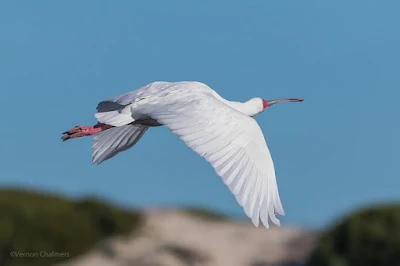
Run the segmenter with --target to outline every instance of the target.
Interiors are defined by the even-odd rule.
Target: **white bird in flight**
[[[258,228],[260,219],[265,227],[269,229],[269,219],[275,224],[280,226],[280,222],[275,214],[284,215],[278,189],[273,162],[262,132],[258,124],[252,117],[262,112],[274,104],[285,102],[302,102],[302,98],[288,98],[268,101],[260,98],[253,98],[244,103],[229,101],[223,98],[208,86],[200,82],[185,82],[154,82],[135,90],[109,100],[103,101],[98,104],[95,116],[99,123],[93,126],[77,126],[64,133],[63,140],[80,137],[94,135],[92,150],[92,157],[93,163],[99,164],[121,152],[134,146],[150,127],[163,126],[178,136],[199,155],[209,162],[236,198],[237,202],[243,207],[245,213],[252,221],[254,225]]]

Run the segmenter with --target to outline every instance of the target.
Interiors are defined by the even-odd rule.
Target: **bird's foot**
[[[107,125],[98,123],[99,124],[97,124],[93,126],[77,126],[67,131],[62,133],[65,136],[62,136],[62,140],[65,141],[70,139],[75,138],[93,135],[100,132],[101,131],[111,128],[112,126]]]

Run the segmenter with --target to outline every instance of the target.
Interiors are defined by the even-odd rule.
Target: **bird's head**
[[[301,102],[305,99],[301,98],[286,98],[271,100],[267,100],[260,98],[251,98],[246,104],[247,109],[243,112],[250,116],[254,116],[264,111],[271,106],[275,104],[286,102]]]

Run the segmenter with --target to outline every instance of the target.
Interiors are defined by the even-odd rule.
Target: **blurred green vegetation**
[[[182,210],[187,214],[206,221],[225,221],[229,220],[229,217],[223,214],[219,213],[215,211],[209,210],[204,208],[196,207],[186,207]]]
[[[96,243],[108,236],[133,233],[141,227],[144,218],[141,213],[136,211],[119,209],[107,204],[97,198],[85,198],[76,201],[53,195],[44,194],[40,192],[31,192],[13,189],[1,189],[0,197],[0,266],[20,266],[24,265],[37,266],[52,265],[63,260],[70,259],[87,251]]]
[[[378,206],[363,210],[351,215],[323,235],[317,248],[311,257],[310,266],[389,266],[400,265],[400,205],[387,205],[385,206]]]

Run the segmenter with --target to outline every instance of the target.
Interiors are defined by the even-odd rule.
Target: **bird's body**
[[[226,184],[255,226],[259,225],[260,218],[265,227],[269,227],[269,219],[276,224],[281,224],[274,214],[285,215],[282,206],[278,191],[273,162],[261,130],[257,123],[252,117],[268,108],[272,104],[285,101],[302,101],[302,99],[286,99],[271,101],[266,101],[260,98],[254,98],[244,103],[227,101],[208,86],[200,82],[153,82],[139,89],[99,103],[95,116],[99,123],[91,127],[76,127],[67,132],[64,140],[81,136],[94,135],[92,151],[93,162],[98,164],[133,146],[150,127],[165,126],[178,136],[191,148],[198,154],[207,160]]]

